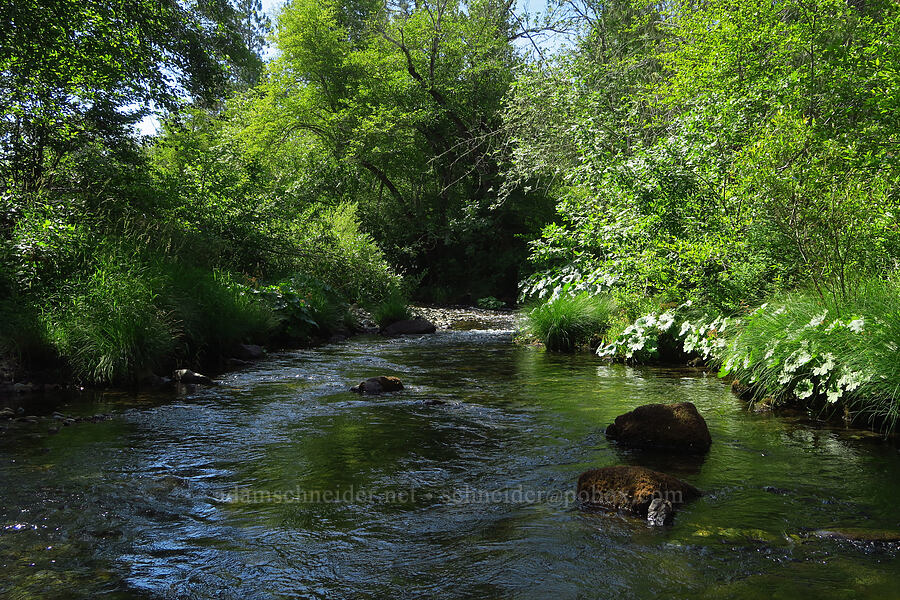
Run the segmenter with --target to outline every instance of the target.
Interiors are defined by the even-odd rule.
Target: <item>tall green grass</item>
[[[851,294],[839,300],[809,292],[800,292],[761,307],[744,320],[743,325],[716,359],[721,366],[720,374],[735,376],[750,387],[755,398],[772,397],[776,402],[799,404],[831,414],[846,413],[856,421],[893,430],[900,416],[900,286],[896,281],[869,280],[860,284]]]
[[[586,292],[576,295],[562,295],[549,300],[526,312],[523,332],[527,336],[542,342],[549,351],[562,352],[570,352],[580,346],[601,338],[609,327],[616,305],[610,297],[591,295]]]
[[[385,327],[393,323],[410,318],[410,313],[406,299],[399,292],[393,292],[373,307],[371,311],[374,321],[381,327]]]
[[[160,365],[174,348],[177,328],[171,314],[158,306],[158,297],[145,270],[129,265],[124,267],[108,260],[99,266],[93,275],[82,283],[79,290],[53,311],[45,315],[53,343],[60,355],[66,358],[74,376],[83,382],[95,384],[122,383],[130,381]]]
[[[72,373],[79,381],[90,384],[114,384],[131,383],[154,371],[179,365],[201,365],[227,355],[237,344],[245,342],[265,342],[279,323],[272,308],[263,300],[245,292],[231,275],[157,257],[145,262],[136,256],[112,252],[98,257],[94,272],[88,277],[72,282],[41,318],[51,344],[68,365]]]
[[[227,353],[238,343],[264,343],[278,325],[278,319],[270,306],[240,285],[232,274],[222,271],[212,271],[185,263],[156,260],[151,267],[152,278],[159,293],[158,304],[171,314],[178,327],[177,346],[177,355],[181,360],[191,363],[201,362]]]

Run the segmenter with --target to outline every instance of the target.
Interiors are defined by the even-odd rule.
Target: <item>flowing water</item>
[[[589,355],[559,356],[512,344],[509,331],[445,331],[419,338],[360,339],[316,349],[276,354],[248,369],[223,376],[220,387],[142,396],[106,393],[45,408],[72,414],[112,413],[113,419],[98,423],[78,423],[49,435],[47,422],[9,424],[0,433],[0,596],[14,598],[297,598],[477,597],[482,598],[900,598],[900,545],[818,538],[817,529],[855,528],[900,531],[900,456],[896,447],[873,436],[814,427],[803,421],[749,413],[720,380],[698,371],[605,366]],[[703,489],[704,498],[680,508],[673,527],[651,528],[639,520],[603,512],[585,512],[572,501],[577,474],[589,468],[623,463],[645,465],[677,476]],[[617,415],[646,402],[693,401],[707,420],[715,442],[705,458],[621,450],[606,440],[602,429]],[[346,391],[353,383],[376,374],[396,374],[408,385],[404,392],[364,399]]]

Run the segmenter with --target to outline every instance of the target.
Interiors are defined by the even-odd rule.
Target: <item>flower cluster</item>
[[[601,268],[598,268],[584,272],[580,266],[574,264],[570,264],[555,271],[537,274],[520,283],[520,300],[532,299],[545,300],[553,300],[565,294],[573,296],[583,293],[597,296],[609,291],[618,279]]]
[[[708,363],[720,366],[719,376],[732,375],[757,388],[758,392],[778,398],[793,398],[807,400],[820,397],[833,405],[872,380],[875,373],[852,368],[841,361],[832,349],[846,347],[847,338],[865,334],[869,325],[864,317],[832,318],[826,309],[798,322],[796,315],[789,314],[785,306],[771,307],[767,304],[762,305],[744,319],[731,318],[719,315],[683,317],[691,306],[689,302],[672,310],[653,313],[641,317],[625,328],[615,340],[597,350],[598,355],[605,358],[621,358],[627,361],[647,361],[658,357],[660,342],[665,337],[685,354],[699,356]],[[759,331],[767,333],[767,337],[760,339]]]
[[[654,358],[658,355],[660,338],[667,337],[686,354],[698,354],[705,359],[714,358],[727,343],[722,334],[725,330],[734,325],[735,320],[720,316],[690,320],[678,316],[692,307],[689,301],[671,310],[653,313],[641,317],[624,329],[617,339],[597,350],[598,355],[605,358],[622,357],[627,360],[646,360]]]
[[[847,336],[857,336],[865,333],[867,325],[865,318],[831,319],[828,310],[816,313],[809,320],[797,322],[788,315],[784,306],[771,310],[764,304],[750,316],[748,323],[753,324],[754,319],[763,320],[765,327],[758,328],[773,334],[760,349],[759,337],[739,332],[730,340],[719,357],[720,375],[735,374],[768,395],[781,398],[792,397],[802,401],[821,396],[830,404],[834,404],[872,379],[873,373],[854,369],[842,364],[832,349],[847,347]]]

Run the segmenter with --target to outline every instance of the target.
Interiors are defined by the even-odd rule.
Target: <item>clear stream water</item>
[[[277,354],[248,369],[226,375],[219,387],[141,396],[109,393],[64,400],[42,409],[76,415],[112,413],[111,421],[76,424],[48,435],[48,418],[37,424],[15,423],[0,429],[0,598],[407,598],[877,598],[900,598],[900,545],[816,538],[812,531],[842,527],[900,531],[900,452],[876,436],[818,428],[803,420],[749,413],[720,380],[698,371],[605,366],[589,355],[559,356],[512,344],[509,331],[452,331],[419,338],[359,339],[315,349]],[[651,528],[639,520],[603,512],[586,512],[570,502],[578,474],[589,468],[623,463],[643,465],[677,475],[704,490],[704,498],[680,509],[673,527]],[[602,430],[615,416],[643,403],[693,401],[710,424],[714,444],[706,458],[624,451],[606,440]],[[347,392],[350,385],[375,374],[396,374],[408,385],[404,392],[368,399]]]

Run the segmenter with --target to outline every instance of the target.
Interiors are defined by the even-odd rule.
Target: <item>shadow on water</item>
[[[509,333],[471,329],[417,338],[356,340],[317,349],[284,353],[225,377],[219,387],[150,396],[111,394],[56,399],[67,414],[112,413],[112,420],[77,424],[50,436],[45,425],[14,424],[0,433],[0,595],[18,598],[90,597],[205,598],[359,597],[624,598],[883,598],[895,596],[900,563],[897,545],[817,538],[812,532],[828,528],[900,529],[895,507],[900,488],[900,457],[896,448],[869,438],[748,412],[716,378],[695,370],[639,368],[600,364],[590,355],[559,356],[511,345]],[[638,464],[672,473],[704,489],[704,498],[681,509],[673,527],[653,529],[623,515],[579,510],[574,503],[574,483],[581,470],[615,464]],[[625,450],[607,441],[603,432],[614,417],[644,403],[693,401],[711,426],[714,444],[708,456],[682,457],[663,452]],[[405,391],[364,399],[346,389],[373,374],[400,375]]]

